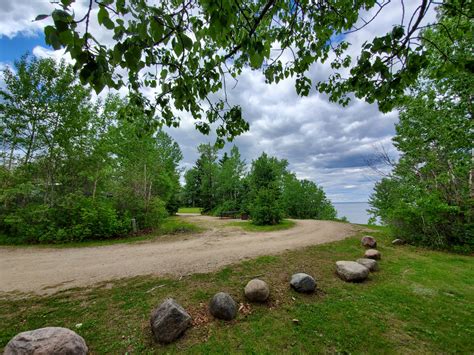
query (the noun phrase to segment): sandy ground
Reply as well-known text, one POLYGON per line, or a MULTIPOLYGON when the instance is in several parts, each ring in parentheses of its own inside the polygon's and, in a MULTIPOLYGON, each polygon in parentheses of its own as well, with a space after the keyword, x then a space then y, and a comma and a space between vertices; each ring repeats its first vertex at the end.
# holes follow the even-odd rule
POLYGON ((158 240, 140 243, 123 244, 95 247, 71 248, 58 249, 30 247, 24 248, 0 247, 0 293, 18 292, 48 294, 74 287, 92 285, 96 283, 120 278, 151 274, 180 276, 196 272, 212 271, 237 261, 262 255, 278 254, 287 250, 344 239, 357 231, 358 227, 350 224, 327 221, 298 220, 292 229, 274 232, 246 232, 237 227, 225 226, 226 222, 213 217, 191 215, 182 217, 193 222, 207 227, 206 232, 175 238, 162 238, 158 240))

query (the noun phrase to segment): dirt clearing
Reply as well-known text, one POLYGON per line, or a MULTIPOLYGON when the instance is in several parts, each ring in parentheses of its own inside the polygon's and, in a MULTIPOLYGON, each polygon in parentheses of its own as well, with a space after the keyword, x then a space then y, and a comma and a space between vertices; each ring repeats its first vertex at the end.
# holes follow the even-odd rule
POLYGON ((164 238, 149 242, 92 247, 58 249, 29 247, 25 248, 0 247, 0 293, 15 292, 31 292, 39 294, 49 294, 72 287, 85 286, 120 278, 151 274, 179 276, 197 272, 208 272, 243 259, 264 255, 278 254, 287 250, 344 239, 356 233, 360 228, 351 224, 328 221, 302 220, 295 220, 296 224, 292 229, 273 232, 244 232, 241 228, 225 226, 227 222, 213 217, 197 216, 183 216, 186 220, 210 228, 204 232, 168 240, 164 238))

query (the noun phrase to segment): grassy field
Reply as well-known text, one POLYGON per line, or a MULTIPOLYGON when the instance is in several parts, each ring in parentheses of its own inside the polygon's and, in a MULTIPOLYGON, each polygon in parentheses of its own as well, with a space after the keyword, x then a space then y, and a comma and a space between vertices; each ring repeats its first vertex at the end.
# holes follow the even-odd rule
POLYGON ((288 229, 295 226, 295 222, 290 220, 282 220, 280 224, 274 225, 255 225, 250 221, 243 221, 229 222, 228 225, 231 226, 235 226, 240 227, 246 231, 255 232, 268 232, 288 229))
POLYGON ((18 332, 46 326, 64 326, 74 330, 84 337, 92 354, 204 353, 378 353, 474 353, 474 261, 472 257, 426 250, 408 246, 393 247, 389 239, 380 228, 372 234, 377 237, 383 258, 380 262, 381 271, 372 274, 363 284, 344 283, 334 273, 335 260, 354 260, 364 254, 360 244, 360 235, 343 241, 293 251, 277 256, 266 256, 226 267, 215 273, 190 275, 175 279, 152 277, 140 277, 102 284, 95 288, 74 289, 46 297, 35 296, 21 299, 0 299, 0 349, 18 332), (189 311, 194 320, 194 325, 181 340, 166 347, 153 343, 148 321, 151 310, 166 297, 173 297, 189 311), (236 320, 229 323, 212 319, 207 312, 207 304, 211 296, 218 291, 227 291, 240 303, 244 303, 243 288, 248 280, 257 275, 271 286, 271 301, 263 305, 244 305, 236 320), (306 272, 316 277, 318 290, 312 295, 297 294, 289 288, 288 283, 291 273, 306 272))
POLYGON ((202 208, 196 207, 183 207, 178 209, 178 213, 201 213, 202 208))
MULTIPOLYGON (((165 219, 160 227, 148 233, 108 239, 100 240, 94 240, 78 242, 72 242, 60 244, 36 244, 20 245, 26 247, 35 247, 60 248, 83 247, 89 247, 107 245, 127 243, 132 243, 155 239, 165 235, 172 235, 188 233, 196 233, 202 231, 202 228, 194 224, 184 220, 176 216, 172 216, 165 219)), ((6 245, 4 246, 13 245, 18 246, 11 242, 11 240, 3 240, 0 237, 0 245, 6 245)))

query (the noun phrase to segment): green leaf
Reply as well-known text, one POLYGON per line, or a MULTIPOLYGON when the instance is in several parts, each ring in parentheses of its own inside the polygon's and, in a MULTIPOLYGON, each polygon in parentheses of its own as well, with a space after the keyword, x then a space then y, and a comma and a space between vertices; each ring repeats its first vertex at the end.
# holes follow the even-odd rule
POLYGON ((100 24, 104 24, 104 20, 109 18, 109 16, 108 11, 104 8, 106 7, 101 6, 99 9, 98 14, 98 23, 100 24))
POLYGON ((51 15, 42 14, 40 15, 38 15, 35 19, 34 21, 40 21, 45 19, 49 17, 51 15))
POLYGON ((61 49, 62 45, 57 30, 52 26, 46 26, 44 30, 45 36, 45 40, 47 44, 52 46, 54 48, 53 49, 57 50, 61 49))
POLYGON ((166 77, 168 73, 169 72, 165 69, 164 68, 161 72, 160 76, 163 81, 166 77))
POLYGON ((191 38, 184 34, 182 34, 181 37, 182 42, 185 49, 190 50, 192 48, 193 42, 191 39, 191 38))
POLYGON ((156 42, 160 41, 162 39, 164 30, 163 26, 157 21, 154 18, 150 23, 150 32, 152 39, 156 42))
POLYGON ((179 58, 183 52, 183 46, 180 40, 175 40, 173 45, 173 49, 175 53, 179 58))

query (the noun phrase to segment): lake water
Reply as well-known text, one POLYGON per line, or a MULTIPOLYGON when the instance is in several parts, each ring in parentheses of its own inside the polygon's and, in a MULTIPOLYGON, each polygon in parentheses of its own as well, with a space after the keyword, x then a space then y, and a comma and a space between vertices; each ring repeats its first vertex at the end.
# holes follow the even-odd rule
POLYGON ((370 208, 370 205, 366 202, 349 202, 347 203, 333 203, 333 204, 337 211, 338 218, 342 218, 344 215, 348 220, 349 222, 353 223, 364 224, 368 224, 369 215, 366 210, 370 208))

